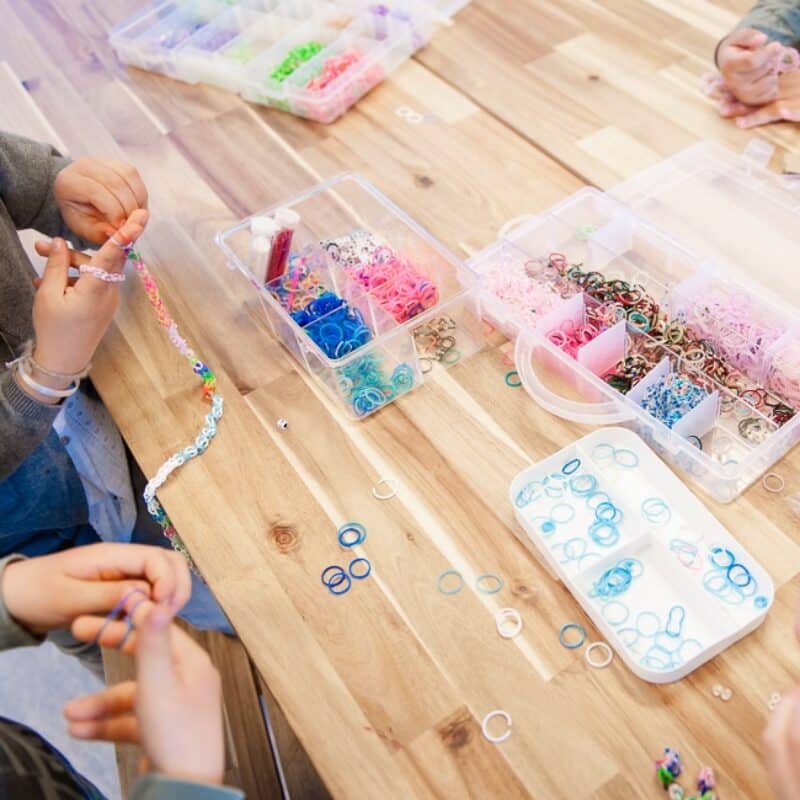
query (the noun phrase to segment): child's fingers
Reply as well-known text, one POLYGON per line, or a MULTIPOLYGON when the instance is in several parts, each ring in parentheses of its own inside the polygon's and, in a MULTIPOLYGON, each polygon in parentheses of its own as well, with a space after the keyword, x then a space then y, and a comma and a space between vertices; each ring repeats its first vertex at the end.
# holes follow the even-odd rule
MULTIPOLYGON (((115 233, 97 252, 91 259, 91 264, 111 273, 121 273, 124 269, 127 253, 124 247, 136 241, 143 233, 148 217, 148 211, 140 209, 133 212, 126 222, 115 233)), ((103 284, 107 283, 87 275, 86 286, 88 290, 97 290, 105 288, 103 284)), ((84 285, 83 281, 79 283, 79 288, 84 285)))
POLYGON ((738 101, 721 101, 719 108, 719 112, 721 116, 728 118, 740 117, 754 112, 754 107, 738 101))
POLYGON ((129 712, 134 710, 136 685, 136 681, 126 681, 100 691, 71 700, 64 707, 63 712, 66 719, 73 722, 96 720, 129 712))
POLYGON ((736 123, 739 128, 746 129, 763 125, 778 121, 782 118, 780 111, 774 102, 750 114, 737 118, 736 123))
POLYGON ((105 719, 76 722, 71 722, 68 727, 70 735, 77 739, 88 740, 95 740, 119 743, 140 743, 138 723, 135 714, 128 713, 105 719))
MULTIPOLYGON (((81 251, 69 248, 70 264, 73 267, 78 268, 83 264, 90 263, 91 257, 81 251)), ((52 242, 45 240, 37 240, 34 246, 36 251, 40 256, 49 257, 52 249, 52 242)))
POLYGON ((122 620, 110 621, 103 617, 84 615, 73 621, 71 628, 73 635, 78 639, 85 642, 96 642, 104 649, 117 649, 124 640, 124 645, 121 649, 124 654, 129 655, 134 652, 136 641, 136 634, 135 629, 129 629, 127 622, 122 620))
POLYGON ((768 36, 760 31, 750 28, 743 28, 732 33, 728 38, 727 42, 728 44, 750 49, 755 49, 763 46, 767 42, 768 36))
POLYGON ((797 717, 800 712, 796 691, 783 700, 772 713, 767 727, 764 733, 764 754, 767 770, 778 800, 793 800, 800 796, 800 784, 793 765, 798 761, 796 749, 800 749, 800 741, 796 740, 796 733, 794 729, 798 724, 797 717))

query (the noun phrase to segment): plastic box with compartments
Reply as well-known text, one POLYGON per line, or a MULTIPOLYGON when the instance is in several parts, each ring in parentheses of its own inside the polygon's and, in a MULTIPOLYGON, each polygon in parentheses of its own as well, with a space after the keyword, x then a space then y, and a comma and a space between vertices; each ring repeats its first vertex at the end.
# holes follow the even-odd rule
POLYGON ((609 194, 589 187, 518 225, 468 263, 478 281, 482 316, 516 340, 516 363, 523 384, 539 404, 556 415, 587 424, 627 424, 636 430, 661 456, 722 503, 731 501, 770 468, 800 440, 800 282, 793 277, 800 252, 800 198, 795 183, 766 169, 763 149, 757 139, 742 156, 712 143, 699 143, 631 179, 609 194), (691 387, 697 402, 670 420, 654 406, 670 386, 691 387), (566 331, 580 345, 567 352, 562 345, 566 331))
POLYGON ((430 39, 438 24, 445 22, 469 0, 387 0, 383 2, 310 0, 164 0, 151 4, 111 31, 110 43, 122 62, 191 83, 204 82, 238 93, 247 100, 280 109, 327 124, 335 120, 430 39))

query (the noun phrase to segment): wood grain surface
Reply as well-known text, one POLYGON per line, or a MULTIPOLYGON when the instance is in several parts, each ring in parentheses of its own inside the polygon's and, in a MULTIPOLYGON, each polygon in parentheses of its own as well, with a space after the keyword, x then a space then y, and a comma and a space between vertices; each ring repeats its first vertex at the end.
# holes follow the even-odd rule
MULTIPOLYGON (((797 522, 787 503, 757 485, 728 507, 700 498, 769 571, 779 590, 765 626, 678 684, 658 688, 639 681, 619 662, 596 672, 557 642, 560 625, 575 619, 597 640, 598 633, 567 591, 522 542, 507 497, 509 481, 521 468, 554 452, 588 431, 540 411, 522 390, 506 388, 508 343, 495 335, 482 351, 362 423, 349 423, 266 332, 247 284, 226 268, 212 236, 236 220, 343 170, 358 170, 461 257, 488 246, 509 217, 546 208, 589 182, 605 188, 699 139, 714 139, 740 150, 749 138, 718 117, 697 86, 716 43, 748 5, 740 0, 475 0, 425 49, 330 128, 246 104, 234 95, 120 67, 107 45, 106 30, 134 11, 140 1, 0 0, 0 119, 3 125, 55 140, 72 154, 103 153, 135 162, 151 190, 153 218, 141 248, 182 331, 217 373, 226 411, 218 437, 203 458, 184 466, 159 495, 285 716, 333 798, 508 798, 621 800, 659 797, 652 762, 666 744, 678 748, 690 770, 713 765, 723 798, 764 798, 766 783, 760 741, 770 693, 789 689, 800 670, 793 625, 800 556, 797 522), (335 529, 350 518, 365 523, 370 534, 358 553, 372 560, 374 574, 344 597, 332 598, 318 582, 323 566, 341 561, 335 529), (513 735, 499 747, 482 738, 479 722, 496 707, 513 715, 513 735), (521 610, 525 632, 512 642, 497 637, 493 616, 504 605, 521 610), (436 592, 437 575, 451 566, 465 574, 468 589, 451 598, 436 592), (472 579, 487 570, 504 576, 504 590, 490 598, 472 591, 472 579), (392 476, 401 484, 396 499, 379 503, 370 492, 378 478, 392 476), (436 116, 432 122, 411 126, 393 112, 402 104, 436 116), (710 694, 717 681, 735 690, 728 704, 710 694)), ((128 281, 120 311, 100 350, 92 377, 146 474, 194 435, 203 409, 196 381, 156 325, 139 284, 128 281)), ((796 128, 782 124, 759 133, 781 148, 798 149, 796 128)), ((800 458, 795 451, 778 466, 790 492, 800 491, 800 458)))

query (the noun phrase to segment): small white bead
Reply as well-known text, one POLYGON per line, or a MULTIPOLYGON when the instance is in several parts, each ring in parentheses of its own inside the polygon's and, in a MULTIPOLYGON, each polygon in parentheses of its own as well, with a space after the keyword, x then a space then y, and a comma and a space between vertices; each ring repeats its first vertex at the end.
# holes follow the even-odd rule
POLYGON ((285 430, 288 429, 289 425, 288 421, 285 419, 281 418, 279 419, 278 419, 276 424, 281 430, 285 430))

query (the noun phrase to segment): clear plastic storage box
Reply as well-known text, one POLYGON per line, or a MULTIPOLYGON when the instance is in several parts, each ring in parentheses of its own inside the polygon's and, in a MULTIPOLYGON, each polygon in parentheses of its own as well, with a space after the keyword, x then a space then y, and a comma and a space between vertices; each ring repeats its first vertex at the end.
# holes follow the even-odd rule
POLYGON ((118 57, 127 64, 163 74, 190 83, 204 82, 239 93, 247 100, 274 107, 324 123, 332 122, 430 39, 437 24, 445 21, 469 0, 450 2, 431 0, 388 0, 384 2, 305 0, 166 0, 152 4, 110 32, 110 42, 118 57))
POLYGON ((774 600, 774 586, 768 574, 633 431, 608 427, 594 432, 519 474, 512 483, 509 496, 518 520, 552 571, 565 583, 606 639, 635 675, 654 684, 680 680, 761 624, 774 600))
POLYGON ((550 412, 587 424, 629 424, 659 453, 722 503, 731 501, 800 441, 800 311, 800 286, 794 266, 800 256, 800 197, 790 183, 765 169, 756 146, 740 157, 714 144, 700 143, 627 182, 610 195, 588 187, 518 227, 469 262, 480 284, 481 315, 516 340, 517 369, 528 392, 550 412), (766 280, 784 289, 780 298, 757 284, 766 280), (672 410, 677 388, 688 396, 679 410, 672 410))
POLYGON ((475 277, 448 250, 360 176, 346 173, 317 186, 306 194, 252 216, 216 236, 231 269, 238 269, 255 289, 270 328, 303 367, 316 376, 322 386, 352 417, 363 418, 421 384, 426 373, 450 367, 480 349, 483 337, 474 291, 475 277), (264 233, 273 234, 272 221, 286 216, 296 214, 287 266, 280 276, 270 279, 264 233))

